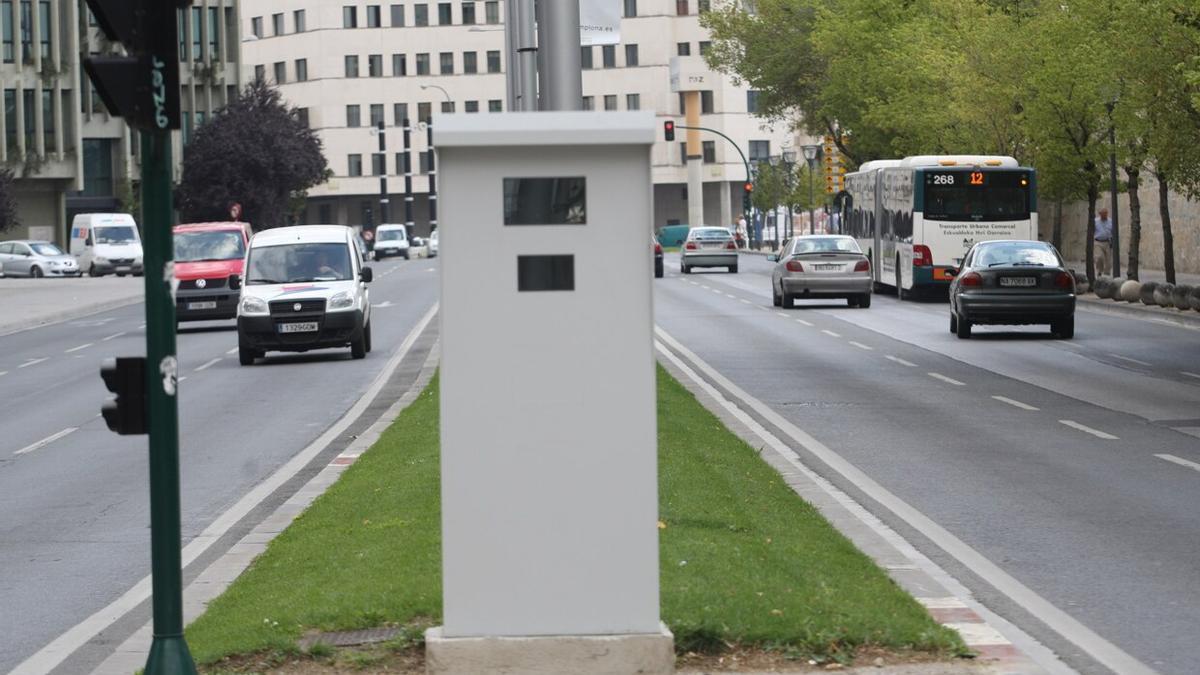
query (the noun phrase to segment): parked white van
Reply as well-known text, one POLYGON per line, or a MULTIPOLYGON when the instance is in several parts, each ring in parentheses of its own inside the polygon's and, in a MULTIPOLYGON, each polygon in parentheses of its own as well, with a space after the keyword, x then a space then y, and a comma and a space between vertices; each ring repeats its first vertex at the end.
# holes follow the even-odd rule
POLYGON ((390 255, 399 255, 406 259, 410 259, 410 244, 405 226, 400 224, 381 224, 376 228, 374 248, 375 258, 379 260, 390 255))
POLYGON ((92 276, 101 276, 112 273, 122 277, 129 273, 139 277, 143 272, 143 250, 137 225, 130 214, 78 214, 73 219, 70 238, 69 253, 75 257, 81 270, 92 276))

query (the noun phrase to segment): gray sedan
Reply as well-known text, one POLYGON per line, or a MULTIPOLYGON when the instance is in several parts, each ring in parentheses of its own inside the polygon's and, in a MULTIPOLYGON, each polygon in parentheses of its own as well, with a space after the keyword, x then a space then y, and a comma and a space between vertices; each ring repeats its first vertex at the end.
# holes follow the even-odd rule
POLYGON ((853 238, 846 236, 811 235, 797 237, 783 242, 780 255, 770 255, 767 260, 777 263, 772 271, 773 301, 776 307, 793 307, 798 299, 845 298, 851 307, 869 307, 872 299, 872 278, 870 262, 853 238))
POLYGON ((733 235, 728 229, 717 227, 700 227, 689 230, 681 248, 681 273, 688 274, 696 267, 725 267, 731 273, 738 273, 738 253, 733 235))
POLYGON ((1023 240, 1001 240, 978 243, 967 252, 960 269, 951 271, 955 277, 950 286, 950 331, 962 339, 970 338, 975 324, 1049 324, 1052 334, 1064 340, 1074 336, 1075 282, 1055 248, 1046 242, 1023 240))
POLYGON ((52 243, 45 241, 18 240, 14 241, 0 242, 0 260, 6 276, 42 277, 47 276, 81 276, 81 271, 75 258, 65 253, 52 243))

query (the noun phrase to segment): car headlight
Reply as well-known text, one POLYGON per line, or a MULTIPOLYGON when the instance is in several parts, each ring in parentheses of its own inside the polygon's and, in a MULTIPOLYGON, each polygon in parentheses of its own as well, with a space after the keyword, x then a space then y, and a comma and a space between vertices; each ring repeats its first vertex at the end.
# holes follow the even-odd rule
POLYGON ((354 297, 349 291, 343 291, 332 296, 329 300, 328 306, 330 310, 348 309, 354 305, 354 297))
POLYGON ((242 298, 240 305, 240 311, 243 315, 264 314, 268 313, 268 307, 266 302, 260 298, 252 296, 247 296, 242 298))

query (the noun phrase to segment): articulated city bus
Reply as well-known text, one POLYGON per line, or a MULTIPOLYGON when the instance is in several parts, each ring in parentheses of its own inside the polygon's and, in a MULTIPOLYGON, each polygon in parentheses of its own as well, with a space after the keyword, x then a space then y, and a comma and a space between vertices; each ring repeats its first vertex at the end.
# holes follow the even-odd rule
POLYGON ((844 233, 854 236, 871 259, 877 290, 886 287, 896 288, 901 298, 921 290, 948 286, 952 278, 947 270, 958 266, 969 248, 977 241, 1003 239, 1037 239, 1036 180, 1034 169, 1022 167, 1010 156, 914 156, 899 160, 872 160, 845 177, 845 191, 838 197, 844 233))

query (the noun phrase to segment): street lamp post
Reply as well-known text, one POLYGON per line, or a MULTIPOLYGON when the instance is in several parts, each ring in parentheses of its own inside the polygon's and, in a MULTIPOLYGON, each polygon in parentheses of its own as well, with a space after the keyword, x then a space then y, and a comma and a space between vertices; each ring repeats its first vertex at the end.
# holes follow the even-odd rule
POLYGON ((786 171, 788 196, 787 206, 788 218, 788 230, 789 238, 794 236, 794 216, 792 195, 795 188, 795 179, 794 170, 796 163, 796 154, 794 150, 784 149, 782 153, 782 161, 786 171))
POLYGON ((420 90, 432 89, 436 89, 440 91, 444 96, 447 103, 453 103, 453 101, 446 89, 439 85, 433 84, 426 84, 424 85, 420 85, 420 90))
POLYGON ((810 234, 815 234, 815 216, 813 207, 815 202, 814 183, 814 174, 820 146, 816 145, 803 145, 802 150, 809 173, 809 208, 810 234))

